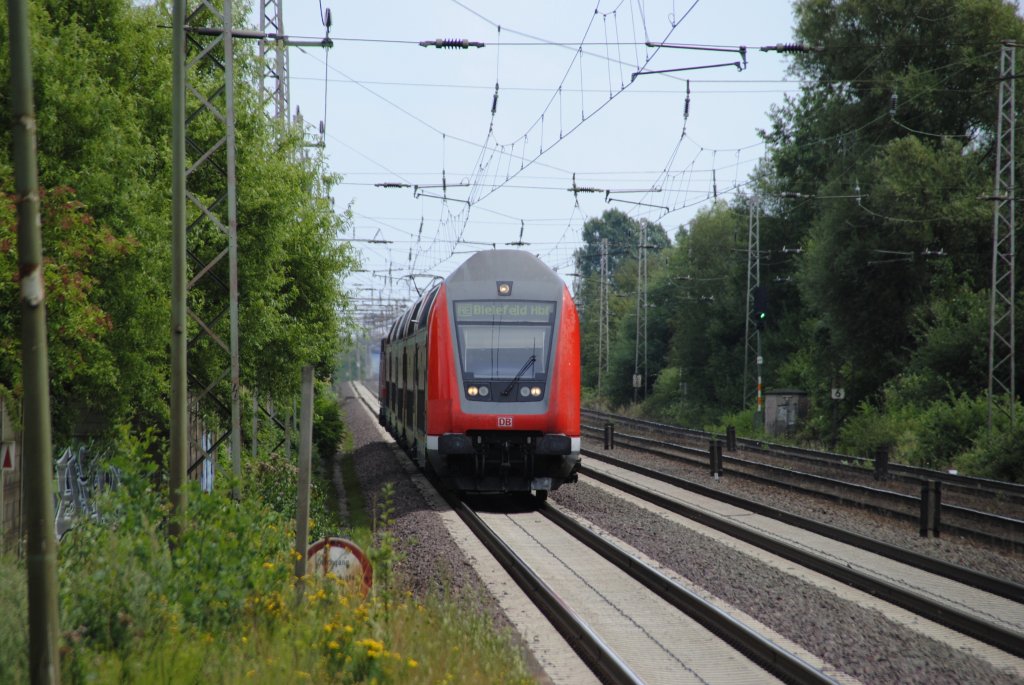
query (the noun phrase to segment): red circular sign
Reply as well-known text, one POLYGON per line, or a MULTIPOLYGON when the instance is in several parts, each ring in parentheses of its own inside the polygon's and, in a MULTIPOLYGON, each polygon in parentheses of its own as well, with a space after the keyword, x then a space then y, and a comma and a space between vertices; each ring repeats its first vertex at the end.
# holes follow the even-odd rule
POLYGON ((373 575, 372 565, 363 551, 352 541, 338 537, 329 537, 318 540, 308 547, 309 572, 325 575, 329 573, 339 578, 355 581, 361 579, 363 594, 367 593, 372 585, 373 575))

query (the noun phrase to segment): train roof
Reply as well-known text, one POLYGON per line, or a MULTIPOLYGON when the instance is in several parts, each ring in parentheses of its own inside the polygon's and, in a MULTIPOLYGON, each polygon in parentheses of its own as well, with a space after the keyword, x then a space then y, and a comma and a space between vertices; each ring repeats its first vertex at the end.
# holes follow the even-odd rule
MULTIPOLYGON (((536 292, 546 292, 551 286, 564 287, 561 278, 539 258, 528 252, 520 250, 495 249, 478 252, 471 256, 451 273, 444 282, 451 285, 474 284, 483 282, 510 281, 527 282, 531 289, 541 289, 536 292)), ((393 322, 383 342, 388 342, 408 336, 426 325, 427 319, 441 286, 440 281, 430 287, 393 322)))
POLYGON ((526 251, 516 250, 497 249, 483 251, 473 254, 445 280, 450 284, 454 283, 505 280, 520 280, 538 282, 562 283, 561 279, 552 269, 536 256, 526 251))

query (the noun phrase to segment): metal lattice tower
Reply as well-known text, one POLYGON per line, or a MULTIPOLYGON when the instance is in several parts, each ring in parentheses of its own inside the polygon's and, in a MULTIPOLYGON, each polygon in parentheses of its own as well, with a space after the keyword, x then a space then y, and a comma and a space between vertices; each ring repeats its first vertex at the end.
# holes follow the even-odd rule
POLYGON ((760 206, 759 199, 755 195, 750 201, 748 219, 747 276, 745 324, 745 344, 742 408, 750 406, 751 400, 757 398, 757 411, 761 412, 761 349, 760 332, 755 321, 754 302, 754 293, 756 288, 760 287, 760 251, 759 246, 760 206), (750 362, 753 355, 755 364, 751 367, 750 362), (756 372, 751 376, 752 369, 756 372))
POLYGON ((608 239, 601 239, 600 273, 600 304, 599 321, 598 350, 598 392, 602 387, 602 377, 608 372, 610 352, 609 347, 609 293, 608 270, 608 239))
POLYGON ((228 427, 219 430, 220 422, 207 422, 208 429, 216 431, 207 442, 202 431, 190 430, 189 471, 193 471, 205 460, 213 461, 217 448, 229 439, 233 473, 240 475, 241 432, 240 425, 237 232, 233 31, 231 0, 222 0, 219 6, 209 0, 200 0, 186 4, 185 96, 186 100, 186 143, 187 253, 192 276, 188 282, 188 317, 198 326, 199 334, 188 341, 189 368, 190 423, 197 424, 205 418, 231 413, 228 427), (200 177, 204 182, 203 195, 196 190, 200 177), (206 364, 193 364, 192 358, 202 356, 206 364))
POLYGON ((992 278, 990 311, 988 402, 988 427, 991 432, 993 405, 997 407, 1009 416, 1011 428, 1015 427, 1016 402, 1015 379, 1015 184, 1014 144, 1015 124, 1015 44, 1008 42, 1002 45, 1000 57, 998 117, 994 191, 993 199, 995 203, 993 227, 992 278), (1000 405, 999 395, 1006 396, 1005 404, 1000 405))
POLYGON ((643 387, 645 399, 647 395, 647 358, 648 354, 647 337, 647 247, 647 223, 642 221, 640 225, 640 234, 638 248, 638 266, 635 355, 634 378, 634 402, 636 401, 639 390, 643 387))
POLYGON ((260 0, 260 32, 267 36, 259 42, 259 55, 263 70, 263 77, 260 82, 261 94, 261 102, 265 109, 273 102, 273 119, 283 126, 288 120, 290 109, 290 92, 288 74, 288 52, 284 37, 282 0, 260 0))

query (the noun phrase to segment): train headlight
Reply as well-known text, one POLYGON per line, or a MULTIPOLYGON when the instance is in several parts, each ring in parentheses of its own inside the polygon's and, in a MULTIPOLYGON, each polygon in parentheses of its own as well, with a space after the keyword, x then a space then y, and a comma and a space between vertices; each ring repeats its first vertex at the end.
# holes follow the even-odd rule
POLYGON ((523 397, 524 398, 529 397, 530 393, 530 389, 526 386, 522 386, 519 391, 522 398, 523 397))
POLYGON ((497 292, 499 296, 510 296, 512 289, 512 281, 498 281, 497 284, 497 292))
POLYGON ((467 393, 470 397, 474 397, 478 395, 479 389, 475 386, 469 386, 467 389, 467 393))
POLYGON ((530 388, 530 395, 534 397, 540 397, 542 393, 542 389, 537 386, 533 386, 535 387, 530 388))
POLYGON ((480 398, 481 397, 487 397, 489 394, 489 390, 488 386, 480 386, 479 391, 480 398))

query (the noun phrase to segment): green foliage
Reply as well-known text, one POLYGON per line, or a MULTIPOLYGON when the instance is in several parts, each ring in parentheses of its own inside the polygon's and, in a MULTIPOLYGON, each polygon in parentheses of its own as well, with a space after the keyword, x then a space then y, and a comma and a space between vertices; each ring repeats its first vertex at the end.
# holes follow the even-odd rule
MULTIPOLYGON (((1024 483, 1024 429, 1019 424, 1015 431, 1010 431, 1007 427, 994 429, 990 435, 984 434, 979 436, 972 448, 957 456, 954 463, 961 473, 1005 481, 1024 483)), ((1018 403, 1017 416, 1021 416, 1023 407, 1018 403)))
MULTIPOLYGON (((126 421, 139 428, 167 425, 169 380, 168 345, 170 312, 170 163, 171 61, 170 3, 139 3, 123 0, 82 3, 75 0, 34 0, 30 3, 42 209, 56 441, 74 431, 113 432, 113 427, 126 421)), ((328 201, 328 184, 334 182, 321 157, 306 158, 299 131, 277 131, 264 112, 256 83, 260 71, 253 49, 242 42, 236 46, 236 114, 239 247, 239 332, 242 383, 282 405, 297 393, 302 365, 315 364, 320 377, 327 377, 347 325, 342 276, 355 265, 351 249, 335 240, 351 218, 334 212, 328 201)), ((20 397, 17 284, 14 280, 14 216, 10 201, 0 202, 0 379, 20 397)), ((192 323, 190 327, 190 371, 204 386, 225 367, 224 352, 192 323)), ((227 288, 193 288, 189 306, 227 340, 227 288)), ((224 235, 208 223, 198 222, 190 233, 191 251, 202 259, 224 246, 224 235)), ((190 191, 205 199, 220 196, 223 179, 210 165, 189 176, 190 191)), ((9 198, 13 188, 9 128, 0 131, 0 190, 9 198)), ((220 123, 201 115, 193 120, 189 135, 198 140, 222 135, 220 123)), ((0 9, 0 79, 9 82, 6 6, 0 9)), ((212 275, 226 284, 227 260, 221 260, 212 275)), ((9 110, 9 91, 0 88, 0 107, 9 110)), ((195 83, 222 77, 194 72, 195 83)), ((189 223, 198 216, 190 204, 189 223)))
POLYGON ((758 420, 758 415, 755 408, 750 408, 742 411, 724 415, 719 421, 705 425, 704 430, 713 434, 722 436, 726 435, 729 426, 734 427, 737 437, 758 440, 763 440, 767 437, 763 429, 763 423, 758 420))
POLYGON ((957 455, 970 449, 974 443, 985 431, 988 403, 985 397, 970 397, 963 395, 942 401, 935 401, 926 406, 915 422, 913 443, 901 447, 901 460, 911 464, 941 469, 951 467, 957 455))
MULTIPOLYGON (((647 226, 648 272, 652 272, 652 264, 657 264, 659 252, 671 244, 663 227, 644 220, 637 221, 618 210, 606 210, 600 218, 588 219, 583 228, 584 246, 576 251, 574 258, 581 286, 575 294, 575 300, 581 315, 581 334, 582 382, 585 387, 597 388, 598 376, 601 288, 601 262, 602 240, 608 243, 607 257, 609 330, 609 372, 602 377, 602 392, 614 402, 622 403, 632 399, 632 379, 635 355, 636 297, 638 243, 642 227, 647 226)), ((659 340, 667 340, 667 333, 653 332, 648 335, 656 348, 659 340)), ((657 361, 648 369, 652 383, 660 367, 657 361)), ((656 349, 650 351, 649 358, 656 360, 660 358, 656 349)))
MULTIPOLYGON (((111 420, 116 420, 121 405, 115 352, 111 347, 112 320, 103 303, 101 284, 105 274, 127 264, 139 245, 131 238, 118 239, 107 227, 97 225, 69 187, 40 191, 40 209, 45 259, 44 278, 47 295, 48 341, 51 384, 56 391, 52 402, 57 435, 67 435, 77 418, 90 409, 105 409, 111 420), (60 389, 75 388, 82 394, 72 397, 60 389)), ((8 328, 9 334, 0 336, 0 376, 7 379, 15 393, 21 394, 21 351, 17 323, 20 319, 16 217, 13 196, 8 195, 0 208, 0 237, 0 324, 8 328)), ((8 176, 0 179, 3 188, 14 184, 8 176)))
POLYGON ((0 554, 0 682, 11 683, 29 682, 28 671, 28 604, 27 573, 25 563, 13 555, 0 554))
MULTIPOLYGON (((394 539, 389 530, 394 513, 389 489, 380 494, 377 543, 366 551, 375 562, 377 583, 368 597, 346 580, 333 577, 306 577, 301 587, 295 583, 292 520, 269 502, 289 497, 284 490, 294 491, 295 473, 278 461, 265 468, 246 463, 239 501, 230 497, 231 484, 220 481, 214 493, 189 492, 189 508, 173 547, 167 546, 165 484, 157 477, 148 437, 137 441, 122 433, 120 447, 109 464, 120 469, 120 485, 98 499, 98 518, 80 520, 61 542, 59 578, 63 632, 62 669, 65 683, 162 682, 166 683, 233 682, 427 683, 452 682, 456 677, 479 683, 530 682, 518 653, 472 598, 431 596, 415 602, 387 569, 394 558, 394 539), (291 485, 277 491, 272 484, 289 480, 291 485)), ((27 621, 24 565, 0 556, 0 676, 6 683, 27 681, 27 621)))
POLYGON ((868 457, 881 448, 889 449, 893 461, 942 470, 956 467, 963 475, 1019 480, 1024 469, 1024 455, 1020 447, 1021 434, 1010 432, 1007 418, 996 410, 994 414, 994 437, 990 438, 987 425, 988 401, 986 396, 950 395, 942 399, 919 402, 921 395, 917 376, 908 375, 900 382, 887 387, 884 402, 878 407, 864 402, 842 428, 840 446, 841 451, 868 457))
MULTIPOLYGON (((243 499, 253 499, 265 503, 270 509, 283 515, 287 520, 294 521, 297 509, 297 482, 298 476, 297 455, 288 456, 274 451, 269 455, 254 458, 247 454, 243 455, 243 472, 246 476, 242 483, 243 499)), ((328 480, 318 476, 319 470, 314 467, 311 487, 309 509, 310 525, 309 529, 310 541, 339 533, 330 502, 331 490, 328 480)), ((218 482, 218 488, 228 487, 218 482)))
MULTIPOLYGON (((901 416, 893 412, 884 412, 869 403, 865 402, 858 406, 856 414, 846 421, 840 431, 839 451, 858 456, 870 456, 878 449, 889 449, 899 441, 900 435, 905 428, 901 416)), ((894 462, 899 460, 896 455, 892 455, 894 462)))
POLYGON ((208 630, 242 620, 249 595, 278 585, 288 577, 292 526, 289 520, 255 496, 232 500, 229 485, 204 494, 191 487, 188 512, 172 552, 167 546, 165 491, 156 489, 155 465, 146 459, 147 443, 124 438, 122 450, 112 464, 121 472, 119 486, 98 498, 99 517, 78 521, 62 541, 60 557, 61 608, 68 641, 95 649, 120 651, 129 648, 142 636, 158 634, 185 624, 208 630))
POLYGON ((345 433, 345 429, 337 396, 328 382, 318 382, 315 387, 313 439, 316 450, 321 459, 328 460, 335 455, 339 448, 345 433))

